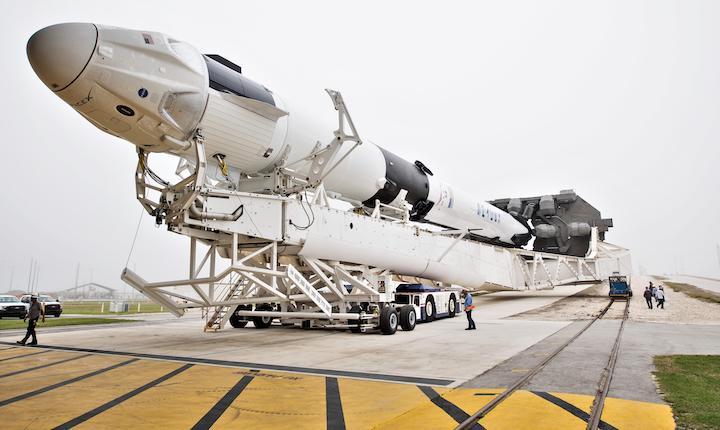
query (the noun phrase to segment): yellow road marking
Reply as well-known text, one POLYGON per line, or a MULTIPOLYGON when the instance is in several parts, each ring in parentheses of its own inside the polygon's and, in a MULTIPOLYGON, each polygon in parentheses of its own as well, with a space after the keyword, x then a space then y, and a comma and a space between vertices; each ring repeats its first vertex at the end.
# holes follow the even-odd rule
MULTIPOLYGON (((12 417, 12 424, 22 428, 52 428, 95 408, 176 368, 177 364, 173 363, 154 361, 133 363, 38 395, 0 408, 0 416, 12 417)), ((119 361, 128 361, 127 357, 118 357, 119 361)), ((83 373, 89 373, 93 369, 83 369, 83 373)), ((66 379, 72 379, 72 375, 66 375, 66 379)))
POLYGON ((428 400, 427 396, 420 391, 416 386, 405 384, 395 384, 383 382, 346 379, 339 379, 339 388, 347 429, 364 429, 371 428, 379 423, 385 422, 401 415, 420 404, 428 400))
MULTIPOLYGON (((124 357, 89 356, 83 358, 12 376, 0 379, 0 400, 4 400, 65 380, 105 367, 124 360, 124 357)), ((13 364, 14 370, 60 361, 80 354, 52 352, 30 357, 18 367, 13 364)), ((5 374, 5 366, 1 366, 5 374)))
MULTIPOLYGON (((210 366, 194 366, 184 372, 161 383, 129 399, 76 427, 80 429, 92 429, 105 428, 109 429, 168 428, 190 428, 233 386, 243 377, 243 370, 210 366)), ((181 367, 179 363, 174 363, 174 368, 181 367)))
MULTIPOLYGON (((324 429, 327 423, 325 378, 320 376, 268 371, 253 372, 245 369, 200 365, 195 366, 105 411, 81 424, 78 428, 191 428, 244 376, 253 376, 252 380, 214 424, 215 428, 263 429, 267 428, 324 429)), ((0 408, 0 420, 5 428, 52 427, 77 417, 180 367, 180 363, 151 360, 140 360, 127 365, 0 408)), ((416 385, 338 378, 338 386, 347 429, 452 428, 458 424, 445 410, 434 404, 416 385)), ((562 408, 528 391, 518 391, 479 422, 488 429, 584 429, 587 423, 562 408)), ((130 357, 95 355, 6 378, 0 378, 0 401, 82 375, 130 359, 130 357)), ((651 428, 660 430, 674 428, 671 408, 667 405, 608 398, 602 420, 620 429, 651 428)), ((437 393, 469 415, 478 410, 503 389, 433 388, 437 393)), ((0 363, 0 374, 70 358, 79 354, 54 351, 0 363)), ((593 396, 551 393, 581 410, 589 412, 593 396)))
MULTIPOLYGON (((423 395, 424 399, 413 408, 398 416, 392 419, 375 425, 373 429, 451 429, 457 426, 457 422, 444 411, 430 401, 430 399, 423 395)), ((444 396, 452 390, 433 387, 437 393, 444 396)))
MULTIPOLYGON (((491 430, 514 429, 576 429, 581 430, 586 427, 586 422, 558 406, 528 391, 517 391, 479 422, 486 428, 491 430)), ((667 405, 633 401, 621 399, 609 398, 606 402, 602 420, 619 429, 634 429, 649 428, 660 430, 675 428, 671 408, 667 405)), ((443 410, 431 403, 424 402, 411 410, 375 426, 379 429, 452 428, 457 425, 443 410)), ((478 410, 494 397, 485 395, 478 396, 474 394, 500 393, 502 389, 474 389, 458 388, 445 393, 443 397, 463 410, 469 415, 478 410)), ((550 393, 588 413, 594 396, 569 394, 550 393)))
POLYGON ((574 429, 581 430, 586 428, 586 422, 548 401, 528 391, 515 391, 508 399, 501 403, 479 422, 488 429, 508 430, 521 429, 549 430, 564 429, 570 430, 574 429))
MULTIPOLYGON (((0 363, 0 375, 9 373, 27 368, 45 364, 71 357, 78 354, 71 354, 52 351, 44 354, 30 355, 25 357, 26 354, 19 355, 11 360, 0 363)), ((0 378, 0 383, 2 383, 4 378, 0 378)), ((17 377, 9 377, 11 380, 17 377)))
POLYGON ((501 389, 467 389, 463 388, 449 391, 443 397, 450 401, 465 411, 470 415, 481 408, 496 396, 486 394, 498 394, 505 390, 501 389))
POLYGON ((675 429, 675 423, 670 405, 634 401, 614 398, 607 398, 603 411, 602 420, 609 422, 616 423, 618 428, 637 429, 641 428, 666 429, 675 429))
POLYGON ((29 354, 38 351, 31 349, 27 348, 23 348, 17 347, 19 348, 11 348, 4 350, 0 350, 0 359, 2 359, 29 354))
POLYGON ((215 424, 214 428, 259 429, 321 429, 326 427, 325 377, 262 371, 257 373, 252 381, 242 392, 215 424))
MULTIPOLYGON (((654 429, 675 429, 675 424, 670 406, 663 404, 644 402, 613 398, 608 398, 605 403, 602 416, 602 420, 615 427, 621 429, 639 429, 643 428, 654 429)), ((554 393, 552 394, 568 402, 589 413, 593 397, 573 394, 554 393)))

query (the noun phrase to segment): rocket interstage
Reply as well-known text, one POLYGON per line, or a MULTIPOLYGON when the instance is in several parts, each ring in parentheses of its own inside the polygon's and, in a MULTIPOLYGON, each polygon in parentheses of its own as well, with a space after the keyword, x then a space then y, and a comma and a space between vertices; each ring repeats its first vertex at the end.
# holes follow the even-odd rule
MULTIPOLYGON (((240 191, 273 192, 266 184, 276 169, 295 164, 311 156, 335 139, 331 120, 336 114, 331 103, 318 107, 300 103, 287 103, 266 87, 244 76, 240 67, 218 55, 204 55, 191 45, 159 33, 83 23, 69 23, 47 27, 34 34, 27 44, 28 58, 37 75, 57 95, 102 131, 129 141, 145 152, 170 153, 194 162, 192 138, 199 129, 202 133, 208 162, 223 165, 222 179, 240 191)), ((505 211, 441 181, 421 162, 410 162, 373 143, 364 142, 360 145, 343 144, 327 163, 338 163, 321 181, 329 194, 359 207, 374 208, 377 202, 387 205, 409 205, 411 220, 456 229, 466 229, 476 236, 513 246, 525 245, 531 237, 529 228, 505 211)))

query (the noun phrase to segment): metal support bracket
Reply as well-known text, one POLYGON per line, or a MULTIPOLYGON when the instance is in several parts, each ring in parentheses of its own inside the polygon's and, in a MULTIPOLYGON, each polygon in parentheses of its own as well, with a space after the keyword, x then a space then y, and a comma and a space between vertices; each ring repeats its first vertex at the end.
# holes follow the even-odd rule
POLYGON ((332 100, 335 109, 338 113, 338 129, 334 131, 334 139, 326 146, 318 149, 308 156, 289 165, 277 168, 275 173, 276 189, 286 195, 296 193, 304 189, 318 187, 326 177, 352 153, 362 142, 340 92, 326 89, 326 91, 332 100), (353 146, 335 162, 336 155, 345 142, 354 142, 353 146), (346 130, 346 126, 350 128, 349 134, 346 130))

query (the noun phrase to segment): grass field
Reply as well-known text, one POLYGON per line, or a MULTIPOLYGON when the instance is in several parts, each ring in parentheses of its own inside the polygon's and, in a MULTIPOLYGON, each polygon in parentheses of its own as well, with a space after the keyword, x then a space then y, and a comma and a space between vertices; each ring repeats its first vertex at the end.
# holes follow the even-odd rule
POLYGON ((678 429, 695 429, 699 430, 720 429, 720 408, 717 403, 720 398, 720 356, 686 355, 676 355, 674 356, 661 356, 655 357, 655 365, 657 369, 655 375, 666 400, 672 407, 678 429))
MULTIPOLYGON (((63 313, 70 314, 76 314, 91 315, 109 313, 110 302, 90 301, 62 301, 63 313)), ((152 302, 129 302, 129 312, 113 313, 113 315, 120 314, 129 314, 138 313, 138 303, 139 305, 139 313, 154 313, 163 312, 160 305, 158 305, 152 302)))
POLYGON ((675 291, 682 292, 690 296, 707 302, 716 303, 720 303, 720 294, 715 292, 706 290, 689 284, 666 281, 665 280, 664 284, 670 287, 675 291))
MULTIPOLYGON (((36 327, 40 330, 44 327, 66 326, 73 325, 87 325, 108 324, 128 322, 134 322, 138 320, 130 320, 115 318, 64 318, 66 317, 55 318, 49 317, 44 323, 40 321, 36 327)), ((27 323, 19 319, 2 319, 0 322, 0 330, 16 329, 27 328, 27 323)))

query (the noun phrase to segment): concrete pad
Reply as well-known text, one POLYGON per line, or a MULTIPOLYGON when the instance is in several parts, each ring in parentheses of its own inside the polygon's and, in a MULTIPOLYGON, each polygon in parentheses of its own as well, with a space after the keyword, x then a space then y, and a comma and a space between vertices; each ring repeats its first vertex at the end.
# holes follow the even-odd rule
MULTIPOLYGON (((24 373, 15 377, 12 397, 0 402, 0 421, 6 429, 39 428, 140 429, 173 428, 284 429, 453 428, 497 395, 498 389, 446 388, 266 371, 230 366, 216 366, 134 358, 127 356, 57 351, 50 348, 44 350, 59 354, 66 364, 68 359, 85 360, 85 369, 75 364, 72 369, 60 362, 37 371, 24 373)), ((538 429, 585 428, 592 397, 565 393, 552 393, 521 390, 512 394, 507 401, 481 419, 479 428, 505 429, 528 428, 538 429)), ((670 407, 610 398, 607 402, 600 428, 621 429, 651 428, 661 430, 674 428, 670 407)), ((16 348, 33 360, 35 348, 16 348)), ((0 379, 0 389, 7 390, 9 381, 0 379)))
MULTIPOLYGON (((447 379, 459 383, 483 372, 565 327, 570 322, 503 320, 499 319, 549 304, 582 290, 588 286, 569 286, 547 291, 504 292, 475 297, 477 309, 473 313, 478 327, 477 331, 465 331, 466 321, 464 314, 451 319, 441 319, 431 323, 419 324, 413 332, 398 331, 394 336, 384 336, 376 333, 354 334, 349 332, 318 329, 314 330, 275 326, 265 330, 256 329, 250 324, 243 329, 228 328, 216 333, 202 331, 203 322, 197 310, 180 319, 160 314, 151 315, 148 321, 127 324, 96 326, 88 330, 81 327, 46 329, 39 328, 40 343, 93 349, 239 361, 263 364, 447 379)), ((8 341, 23 331, 1 332, 2 339, 8 341)))
MULTIPOLYGON (((602 370, 607 364, 621 321, 615 320, 599 320, 551 361, 547 366, 534 377, 528 385, 529 390, 541 390, 594 395, 596 391, 602 370)), ((649 374, 643 377, 649 379, 649 374)))
MULTIPOLYGON (((654 356, 670 354, 720 354, 720 327, 716 325, 674 325, 627 321, 622 339, 614 376, 610 388, 609 397, 659 403, 663 402, 652 377, 654 356)), ((544 369, 535 376, 525 388, 532 390, 555 391, 591 395, 595 393, 601 372, 607 363, 620 321, 603 319, 598 321, 550 362, 544 369)), ((540 362, 551 352, 579 331, 587 322, 576 322, 487 372, 464 383, 462 387, 507 387, 540 362)))
MULTIPOLYGON (((463 381, 492 367, 566 326, 568 322, 544 322, 489 320, 479 320, 477 331, 465 331, 466 323, 464 315, 451 319, 443 319, 427 324, 419 324, 413 332, 398 331, 394 336, 384 336, 376 333, 354 334, 346 331, 314 330, 275 326, 262 330, 249 326, 243 329, 228 329, 215 333, 201 331, 202 321, 196 317, 158 324, 142 325, 138 323, 98 327, 93 330, 39 333, 40 342, 44 344, 94 349, 240 361, 254 363, 301 367, 448 379, 455 381, 463 381)), ((7 342, 14 338, 2 337, 7 342)))
POLYGON ((655 369, 653 363, 653 357, 657 355, 691 354, 720 354, 720 325, 694 325, 649 323, 629 321, 626 325, 619 353, 618 361, 609 396, 648 401, 661 401, 660 395, 656 392, 654 380, 646 375, 650 375, 655 369))
MULTIPOLYGON (((124 414, 137 413, 131 424, 137 426, 171 395, 190 399, 196 407, 188 424, 218 403, 223 391, 231 392, 247 377, 255 378, 217 421, 229 427, 261 428, 269 414, 278 419, 272 422, 282 427, 282 416, 312 416, 313 427, 322 427, 323 420, 330 420, 332 405, 329 381, 334 380, 336 394, 347 404, 345 422, 355 429, 369 425, 399 429, 421 423, 436 423, 449 428, 479 408, 503 387, 508 386, 588 322, 506 318, 521 313, 531 315, 567 300, 586 299, 587 284, 538 292, 504 292, 475 297, 477 331, 465 331, 465 315, 418 325, 414 331, 385 336, 375 333, 357 334, 341 331, 274 326, 264 330, 249 327, 204 333, 199 313, 194 312, 179 320, 166 316, 155 316, 148 321, 60 331, 39 329, 40 344, 95 350, 115 352, 118 356, 174 360, 186 360, 198 367, 209 364, 226 369, 233 378, 224 380, 219 369, 217 377, 224 385, 209 396, 192 389, 180 392, 171 384, 159 384, 125 404, 124 414), (378 393, 404 393, 397 397, 409 400, 385 409, 378 393), (300 409, 287 406, 297 403, 290 397, 308 400, 308 406, 300 409), (426 386, 439 380, 446 388, 426 386), (248 373, 259 371, 263 379, 248 373), (582 297, 569 297, 583 290, 582 297), (276 403, 284 395, 288 402, 276 403), (371 412, 383 409, 375 418, 371 412), (227 360, 228 366, 216 360, 227 360)), ((481 424, 499 428, 523 427, 514 411, 518 408, 526 410, 536 428, 582 427, 602 369, 608 358, 622 310, 609 313, 569 346, 510 401, 481 420, 481 424)), ((677 353, 720 353, 720 325, 678 325, 627 321, 610 397, 630 400, 609 399, 603 420, 618 428, 636 428, 637 424, 658 416, 658 428, 672 428, 672 415, 657 393, 651 376, 653 355, 677 353), (628 408, 645 413, 627 414, 628 408)), ((205 372, 189 370, 176 378, 190 388, 205 372)), ((105 412, 87 421, 86 425, 119 423, 114 415, 105 412)), ((11 342, 17 338, 14 332, 0 332, 1 340, 11 342)), ((28 362, 53 357, 56 351, 27 358, 28 362)), ((631 301, 631 317, 643 303, 631 301)), ((163 409, 179 407, 170 401, 163 409)), ((589 299, 606 302, 600 295, 589 299)), ((0 351, 9 357, 16 353, 0 351)))
POLYGON ((588 285, 569 285, 555 288, 551 290, 544 290, 538 291, 534 290, 511 292, 501 292, 483 295, 478 297, 474 297, 474 301, 478 309, 473 312, 473 317, 481 319, 496 319, 505 318, 510 316, 546 306, 584 290, 588 288, 588 285))

